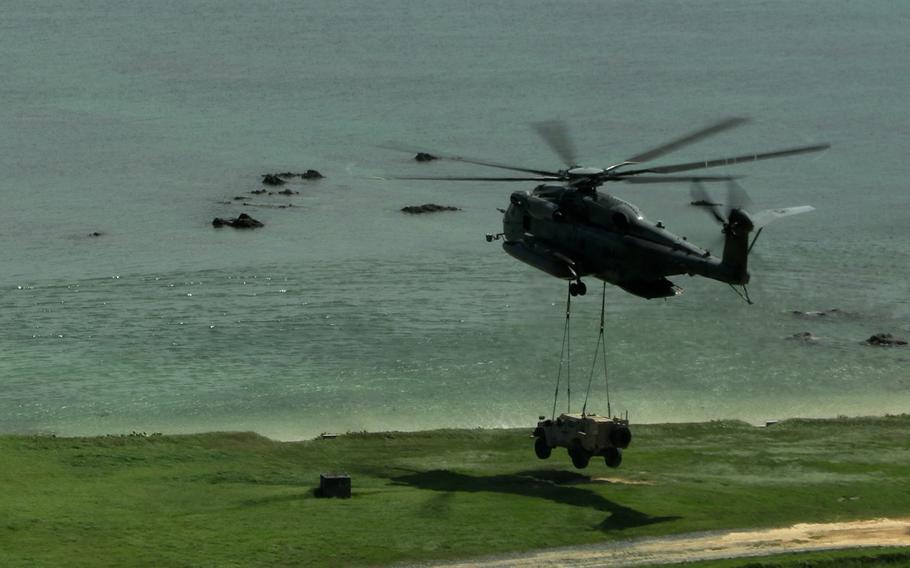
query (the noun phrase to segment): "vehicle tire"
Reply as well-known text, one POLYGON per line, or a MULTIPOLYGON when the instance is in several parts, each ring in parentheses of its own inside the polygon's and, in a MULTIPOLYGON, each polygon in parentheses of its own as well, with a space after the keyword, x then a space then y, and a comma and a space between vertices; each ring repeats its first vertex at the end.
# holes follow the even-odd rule
POLYGON ((613 446, 624 449, 628 447, 631 441, 632 436, 629 428, 625 426, 619 426, 612 429, 609 436, 610 441, 613 446))
POLYGON ((569 455, 574 466, 578 469, 585 469, 589 463, 591 455, 577 442, 573 447, 569 449, 569 455))
POLYGON ((571 296, 575 296, 579 295, 578 285, 574 282, 570 282, 569 287, 569 291, 571 296))
POLYGON ((540 459, 547 459, 550 457, 552 450, 543 437, 537 437, 535 440, 534 448, 536 456, 540 459))
POLYGON ((578 281, 576 290, 577 288, 578 295, 582 296, 586 295, 587 289, 586 285, 584 282, 578 281))
POLYGON ((605 450, 604 455, 605 465, 611 468, 615 468, 619 467, 622 461, 622 453, 620 449, 614 447, 610 447, 605 450))

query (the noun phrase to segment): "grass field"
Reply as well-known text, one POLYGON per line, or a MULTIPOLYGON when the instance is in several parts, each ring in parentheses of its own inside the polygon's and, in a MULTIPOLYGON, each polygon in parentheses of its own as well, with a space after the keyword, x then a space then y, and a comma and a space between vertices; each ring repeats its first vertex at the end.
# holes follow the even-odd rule
POLYGON ((90 438, 0 437, 0 566, 154 565, 161 566, 331 566, 441 560, 629 538, 728 528, 785 526, 793 523, 910 516, 910 415, 877 418, 786 421, 764 429, 737 422, 633 426, 634 439, 619 470, 608 469, 595 458, 585 470, 574 470, 565 452, 557 449, 546 462, 535 458, 528 430, 448 430, 408 433, 349 434, 333 439, 280 443, 249 433, 216 433, 180 436, 139 435, 90 438), (313 494, 321 472, 346 471, 353 479, 352 499, 318 499, 313 494))

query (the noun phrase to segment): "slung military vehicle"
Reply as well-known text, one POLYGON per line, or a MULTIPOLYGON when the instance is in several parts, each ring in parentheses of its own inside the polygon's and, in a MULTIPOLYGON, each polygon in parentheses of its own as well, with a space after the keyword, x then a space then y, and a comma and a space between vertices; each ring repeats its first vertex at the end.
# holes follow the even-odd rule
POLYGON ((606 466, 613 468, 620 466, 622 459, 622 450, 627 448, 631 441, 631 433, 627 419, 603 417, 584 413, 578 414, 562 414, 554 420, 541 417, 532 435, 535 439, 535 452, 538 458, 543 459, 549 458, 554 447, 565 447, 575 467, 579 469, 586 468, 592 456, 603 456, 606 466))

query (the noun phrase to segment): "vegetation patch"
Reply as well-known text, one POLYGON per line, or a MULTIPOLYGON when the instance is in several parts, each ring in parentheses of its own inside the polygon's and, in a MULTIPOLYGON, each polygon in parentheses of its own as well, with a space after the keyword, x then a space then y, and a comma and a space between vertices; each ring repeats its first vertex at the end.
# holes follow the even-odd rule
POLYGON ((179 436, 142 435, 89 438, 1 437, 0 500, 0 565, 60 566, 97 565, 267 566, 286 565, 333 566, 445 560, 688 532, 910 515, 910 457, 906 445, 910 415, 877 418, 785 421, 763 429, 730 421, 695 424, 633 425, 634 439, 619 470, 610 470, 597 460, 583 470, 575 470, 565 452, 556 450, 548 460, 537 460, 527 430, 446 430, 406 433, 358 433, 294 443, 276 442, 251 433, 215 433, 179 436), (320 473, 345 472, 352 476, 352 499, 321 499, 314 496, 320 473))

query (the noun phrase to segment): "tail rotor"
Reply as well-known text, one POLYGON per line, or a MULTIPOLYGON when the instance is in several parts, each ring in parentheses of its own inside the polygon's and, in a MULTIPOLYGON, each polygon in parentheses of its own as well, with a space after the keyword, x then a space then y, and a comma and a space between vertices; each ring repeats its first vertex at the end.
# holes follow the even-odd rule
POLYGON ((721 226, 724 243, 722 265, 727 268, 728 284, 742 286, 743 291, 740 295, 751 304, 745 285, 749 283, 748 259, 764 227, 777 219, 815 210, 812 206, 801 206, 766 210, 751 214, 747 210, 753 206, 752 200, 743 188, 730 179, 727 183, 727 194, 725 203, 716 202, 699 182, 695 182, 691 187, 690 192, 692 199, 691 204, 704 209, 721 226), (754 235, 750 240, 748 235, 754 231, 754 235))
POLYGON ((733 180, 727 180, 727 196, 725 202, 721 203, 714 200, 706 190, 701 182, 693 182, 690 190, 691 200, 691 205, 702 208, 719 224, 723 227, 722 234, 728 234, 737 228, 737 220, 742 224, 743 218, 737 219, 737 212, 743 213, 753 206, 752 200, 743 188, 733 180))

